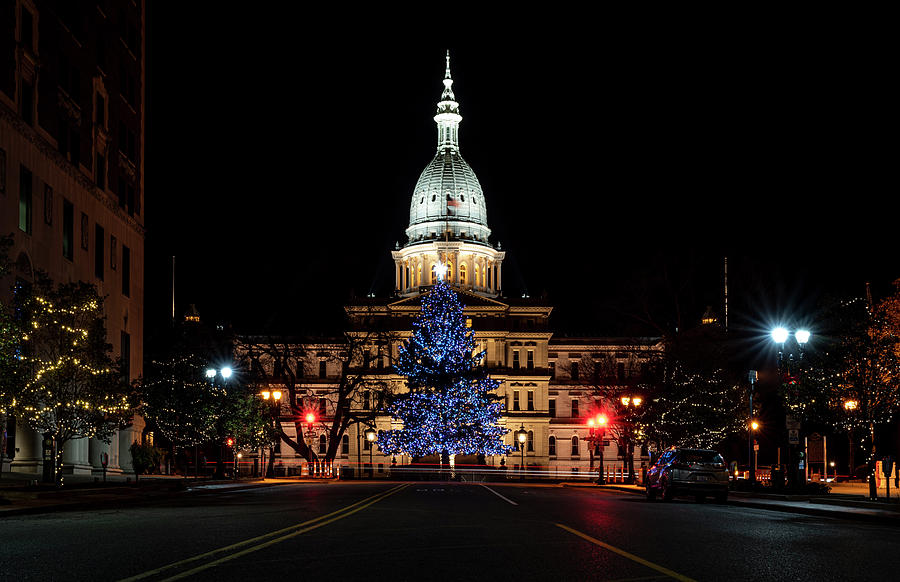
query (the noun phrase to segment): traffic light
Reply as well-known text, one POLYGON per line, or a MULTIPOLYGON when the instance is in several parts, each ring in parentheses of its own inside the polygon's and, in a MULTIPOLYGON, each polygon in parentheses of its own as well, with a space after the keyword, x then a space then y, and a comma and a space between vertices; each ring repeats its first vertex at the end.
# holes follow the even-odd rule
POLYGON ((226 440, 226 445, 230 447, 232 447, 234 444, 234 440, 232 437, 228 437, 226 440))
POLYGON ((305 417, 306 422, 310 425, 315 422, 316 418, 316 415, 312 412, 308 412, 305 417))

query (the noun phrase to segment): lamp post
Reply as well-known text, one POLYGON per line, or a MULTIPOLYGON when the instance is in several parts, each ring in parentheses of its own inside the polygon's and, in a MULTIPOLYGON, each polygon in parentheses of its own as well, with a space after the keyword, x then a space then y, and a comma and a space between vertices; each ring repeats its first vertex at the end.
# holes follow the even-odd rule
MULTIPOLYGON (((784 327, 780 326, 771 331, 771 338, 779 347, 777 358, 779 374, 782 383, 791 386, 798 386, 801 376, 803 357, 803 348, 810 339, 812 333, 803 329, 797 330, 792 334, 798 348, 798 358, 795 365, 794 353, 789 354, 785 361, 785 350, 786 342, 791 338, 791 333, 784 327)), ((796 460, 798 456, 795 452, 799 442, 800 421, 789 414, 786 419, 786 426, 789 432, 788 437, 788 461, 789 469, 787 474, 789 487, 795 488, 799 482, 804 484, 805 478, 800 477, 801 466, 796 460)), ((791 401, 800 397, 790 391, 786 396, 788 410, 793 406, 791 401)), ((804 457, 803 462, 807 462, 804 457)))
POLYGON ((374 448, 374 443, 377 437, 377 431, 372 427, 370 427, 365 430, 365 436, 366 440, 369 444, 370 458, 369 470, 369 474, 370 480, 374 478, 373 452, 374 448))
POLYGON ((754 488, 756 483, 756 467, 754 449, 755 432, 758 427, 758 423, 754 418, 754 410, 753 401, 755 385, 758 378, 758 374, 756 370, 750 370, 748 376, 750 386, 749 391, 749 402, 748 457, 749 474, 750 478, 751 488, 754 488))
MULTIPOLYGON (((623 421, 623 431, 625 440, 626 454, 626 459, 628 464, 629 472, 626 483, 630 484, 634 484, 635 477, 633 461, 633 446, 632 442, 633 425, 633 421, 623 421)), ((642 397, 635 395, 623 395, 620 399, 620 403, 625 414, 632 414, 628 410, 634 411, 642 405, 642 397)))
POLYGON ((527 441, 528 435, 523 423, 520 428, 516 433, 516 438, 519 444, 521 452, 521 458, 520 477, 524 482, 525 474, 525 444, 527 441))
POLYGON ((600 414, 595 417, 588 418, 588 424, 590 431, 590 470, 593 471, 594 449, 599 441, 600 445, 598 449, 599 458, 598 477, 597 483, 601 485, 605 484, 604 473, 604 462, 602 442, 607 422, 607 416, 600 414))
MULTIPOLYGON (((853 431, 852 426, 848 430, 849 451, 848 458, 849 466, 848 475, 853 479, 855 467, 855 459, 853 437, 853 431)), ((849 415, 854 414, 860 403, 854 399, 848 399, 843 402, 844 411, 849 415)))
MULTIPOLYGON (((220 419, 217 423, 217 434, 220 443, 218 457, 216 465, 215 477, 220 479, 224 477, 224 445, 222 432, 224 432, 220 419)), ((232 367, 224 366, 220 369, 210 368, 206 369, 206 376, 214 388, 217 386, 216 380, 220 375, 226 385, 233 373, 232 367)), ((195 447, 195 459, 197 449, 195 447)))
MULTIPOLYGON (((280 401, 283 393, 279 390, 263 390, 259 393, 265 402, 271 402, 272 410, 271 412, 273 421, 273 430, 277 431, 278 416, 280 411, 280 401)), ((274 446, 270 444, 269 458, 263 475, 267 478, 274 477, 274 446)))

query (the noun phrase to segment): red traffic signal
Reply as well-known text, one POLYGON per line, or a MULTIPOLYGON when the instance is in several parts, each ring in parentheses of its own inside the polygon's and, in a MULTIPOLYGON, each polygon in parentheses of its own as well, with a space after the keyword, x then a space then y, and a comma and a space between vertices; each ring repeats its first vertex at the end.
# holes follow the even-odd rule
POLYGON ((308 412, 305 417, 305 419, 308 424, 313 424, 311 423, 315 422, 316 418, 315 414, 311 412, 308 412))
POLYGON ((234 444, 234 440, 232 437, 228 437, 226 440, 226 442, 227 446, 232 447, 234 444))

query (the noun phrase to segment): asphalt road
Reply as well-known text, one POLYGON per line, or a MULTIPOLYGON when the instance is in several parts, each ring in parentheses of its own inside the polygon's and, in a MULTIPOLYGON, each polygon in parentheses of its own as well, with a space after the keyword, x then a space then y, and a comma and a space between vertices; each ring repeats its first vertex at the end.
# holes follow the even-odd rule
POLYGON ((339 483, 289 485, 158 501, 134 508, 71 512, 5 518, 0 521, 0 580, 33 580, 260 580, 264 579, 319 580, 652 580, 656 579, 735 580, 896 580, 896 549, 900 547, 900 532, 890 527, 685 500, 651 502, 628 493, 527 485, 424 483, 339 483))

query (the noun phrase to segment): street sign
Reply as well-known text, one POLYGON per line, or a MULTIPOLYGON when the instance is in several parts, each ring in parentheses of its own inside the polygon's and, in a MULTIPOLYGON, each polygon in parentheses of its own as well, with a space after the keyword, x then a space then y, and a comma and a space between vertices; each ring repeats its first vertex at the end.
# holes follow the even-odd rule
POLYGON ((883 458, 882 463, 882 470, 884 475, 888 478, 891 476, 894 463, 893 457, 888 456, 883 458))
POLYGON ((754 442, 753 447, 754 451, 759 451, 759 445, 758 441, 754 440, 754 442))
POLYGON ((799 429, 792 429, 788 431, 788 443, 794 445, 799 444, 800 440, 799 439, 799 429))
POLYGON ((799 431, 801 427, 800 421, 791 415, 786 415, 785 420, 787 430, 795 430, 799 431))

